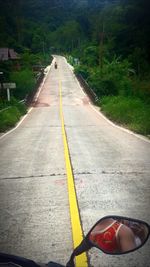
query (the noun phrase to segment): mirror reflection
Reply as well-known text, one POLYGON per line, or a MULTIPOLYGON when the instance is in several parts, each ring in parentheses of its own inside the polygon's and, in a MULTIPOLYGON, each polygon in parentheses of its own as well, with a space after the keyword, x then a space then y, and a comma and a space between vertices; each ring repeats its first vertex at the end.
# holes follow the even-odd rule
POLYGON ((144 243, 146 239, 149 232, 149 230, 146 224, 132 220, 128 220, 121 217, 117 218, 113 217, 109 217, 111 218, 105 218, 96 224, 96 226, 92 230, 89 235, 89 239, 92 243, 92 244, 101 249, 105 252, 107 253, 114 254, 120 254, 128 252, 136 249, 144 243))

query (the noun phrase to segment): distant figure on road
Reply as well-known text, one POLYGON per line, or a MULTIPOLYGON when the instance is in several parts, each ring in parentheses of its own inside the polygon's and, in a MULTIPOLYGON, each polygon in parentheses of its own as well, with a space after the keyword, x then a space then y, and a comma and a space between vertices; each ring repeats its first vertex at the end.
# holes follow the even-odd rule
POLYGON ((135 238, 134 234, 130 228, 123 224, 115 220, 111 219, 106 219, 98 224, 92 231, 90 234, 89 238, 91 242, 101 248, 105 251, 109 253, 120 253, 132 250, 132 249, 136 248, 135 239, 135 238))
POLYGON ((57 63, 55 61, 55 69, 57 69, 57 63))

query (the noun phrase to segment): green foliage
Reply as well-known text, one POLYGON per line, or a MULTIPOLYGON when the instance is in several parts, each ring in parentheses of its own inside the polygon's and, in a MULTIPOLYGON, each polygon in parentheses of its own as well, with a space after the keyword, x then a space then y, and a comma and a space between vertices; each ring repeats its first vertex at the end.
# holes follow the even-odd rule
POLYGON ((27 113, 26 112, 26 108, 25 104, 18 102, 18 100, 13 97, 11 97, 10 101, 9 101, 5 99, 0 99, 0 110, 13 106, 14 106, 23 114, 27 113))
POLYGON ((94 45, 92 46, 88 46, 88 47, 84 49, 83 53, 83 57, 82 60, 83 64, 90 66, 88 67, 93 67, 97 65, 98 65, 99 59, 99 50, 98 46, 94 46, 94 45))
POLYGON ((4 131, 11 127, 12 127, 16 124, 19 119, 21 115, 21 114, 17 108, 15 107, 10 107, 10 108, 4 111, 0 112, 0 131, 4 131))
POLYGON ((7 102, 9 106, 15 106, 19 111, 22 115, 26 114, 27 109, 24 103, 17 102, 19 101, 13 97, 12 97, 10 102, 7 102))
POLYGON ((79 65, 74 67, 76 68, 74 70, 75 74, 79 74, 83 76, 82 77, 86 80, 89 76, 89 72, 88 67, 87 67, 84 65, 79 65))
POLYGON ((5 100, 0 98, 0 110, 7 108, 9 106, 10 106, 9 102, 5 100))
POLYGON ((30 93, 34 88, 35 84, 35 80, 32 71, 28 69, 25 69, 18 72, 12 72, 10 75, 10 77, 11 81, 16 83, 16 89, 14 91, 14 96, 15 96, 20 99, 22 99, 26 97, 26 95, 30 93))
POLYGON ((0 109, 3 108, 7 108, 4 110, 0 111, 0 132, 7 130, 12 127, 17 123, 21 116, 25 114, 26 112, 26 108, 24 104, 20 103, 18 103, 18 101, 13 98, 12 98, 10 102, 5 101, 5 102, 0 101, 0 109))
POLYGON ((88 81, 90 85, 97 94, 98 96, 111 95, 115 95, 119 94, 126 95, 130 95, 132 94, 132 90, 131 83, 129 77, 130 67, 130 63, 126 60, 121 61, 119 58, 114 57, 114 58, 110 63, 109 61, 105 59, 103 66, 103 68, 98 67, 90 69, 90 74, 88 78, 88 81))
POLYGON ((13 65, 12 61, 0 61, 0 72, 4 73, 2 74, 0 74, 0 82, 5 82, 9 81, 9 75, 13 67, 13 65))
POLYGON ((138 47, 136 47, 128 57, 129 61, 131 61, 135 70, 136 70, 136 74, 140 77, 142 78, 146 74, 150 71, 150 67, 149 67, 146 53, 145 49, 142 49, 138 47))
POLYGON ((143 100, 146 104, 150 104, 150 77, 146 77, 148 78, 144 80, 142 80, 135 76, 136 77, 133 77, 131 81, 132 83, 133 92, 134 96, 136 96, 143 100))
POLYGON ((61 26, 50 36, 52 43, 53 41, 54 46, 64 51, 74 51, 72 50, 80 46, 80 41, 82 38, 82 32, 79 23, 73 20, 68 21, 70 22, 63 23, 65 24, 61 26))
POLYGON ((76 1, 67 0, 65 1, 56 1, 29 0, 25 1, 1 1, 0 20, 0 47, 10 47, 14 48, 19 52, 23 52, 26 48, 30 49, 33 53, 46 53, 50 52, 53 46, 54 51, 68 52, 76 50, 83 59, 82 63, 92 66, 97 65, 99 45, 101 40, 102 32, 104 37, 103 50, 105 57, 109 55, 111 60, 114 54, 123 55, 125 58, 129 56, 138 74, 142 74, 147 70, 150 59, 149 45, 150 41, 150 18, 149 13, 150 5, 148 0, 138 0, 106 1, 92 1, 92 4, 79 6, 76 1), (86 50, 82 45, 86 42, 88 42, 86 50))
POLYGON ((22 55, 21 53, 21 63, 23 67, 23 68, 27 68, 32 69, 33 66, 38 65, 45 66, 49 64, 50 64, 50 63, 52 59, 50 55, 48 54, 38 53, 34 54, 30 52, 30 51, 26 49, 22 55))
POLYGON ((101 108, 104 113, 111 119, 116 122, 127 127, 128 128, 138 133, 148 135, 150 134, 150 119, 149 121, 150 113, 150 107, 143 102, 143 101, 138 98, 125 97, 121 96, 108 96, 110 97, 106 97, 102 98, 101 103, 101 108))

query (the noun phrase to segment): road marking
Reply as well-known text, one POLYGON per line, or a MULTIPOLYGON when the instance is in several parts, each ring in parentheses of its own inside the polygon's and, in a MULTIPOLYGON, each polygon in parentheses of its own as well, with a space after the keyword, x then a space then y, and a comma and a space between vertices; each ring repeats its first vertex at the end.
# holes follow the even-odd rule
MULTIPOLYGON (((70 213, 72 229, 72 233, 74 248, 78 246, 81 242, 83 239, 83 233, 81 225, 79 211, 78 207, 77 198, 75 187, 73 174, 70 157, 69 153, 69 149, 67 139, 64 122, 63 110, 62 103, 62 86, 61 81, 59 81, 59 85, 60 103, 60 114, 62 129, 63 142, 64 146, 64 151, 66 167, 67 176, 68 184, 69 203, 70 205, 70 213)), ((88 266, 86 253, 84 253, 76 257, 76 267, 86 267, 88 266)))

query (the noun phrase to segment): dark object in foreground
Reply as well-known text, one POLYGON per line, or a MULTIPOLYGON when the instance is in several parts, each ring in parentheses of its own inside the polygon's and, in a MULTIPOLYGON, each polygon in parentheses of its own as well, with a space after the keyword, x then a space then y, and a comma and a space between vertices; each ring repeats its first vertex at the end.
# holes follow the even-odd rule
MULTIPOLYGON (((103 252, 107 254, 114 255, 119 255, 129 253, 134 251, 138 249, 144 245, 148 239, 150 234, 150 228, 149 224, 143 221, 125 217, 117 216, 108 216, 101 219, 94 225, 78 247, 74 249, 73 253, 72 253, 69 261, 66 266, 67 267, 75 267, 74 260, 75 256, 77 256, 87 251, 93 247, 95 247, 99 249, 103 252)), ((13 267, 17 266, 24 267, 38 267, 42 266, 55 267, 65 267, 54 262, 50 262, 46 264, 38 264, 31 260, 20 257, 15 256, 2 253, 0 253, 0 266, 4 267, 13 267)))
POLYGON ((146 222, 139 220, 125 217, 117 216, 108 216, 101 219, 94 225, 86 236, 81 243, 73 252, 68 263, 67 263, 66 267, 74 267, 74 258, 82 253, 87 251, 93 247, 95 247, 99 249, 103 252, 107 254, 114 255, 120 255, 129 253, 134 251, 140 248, 145 244, 149 237, 150 233, 150 226, 146 222))

